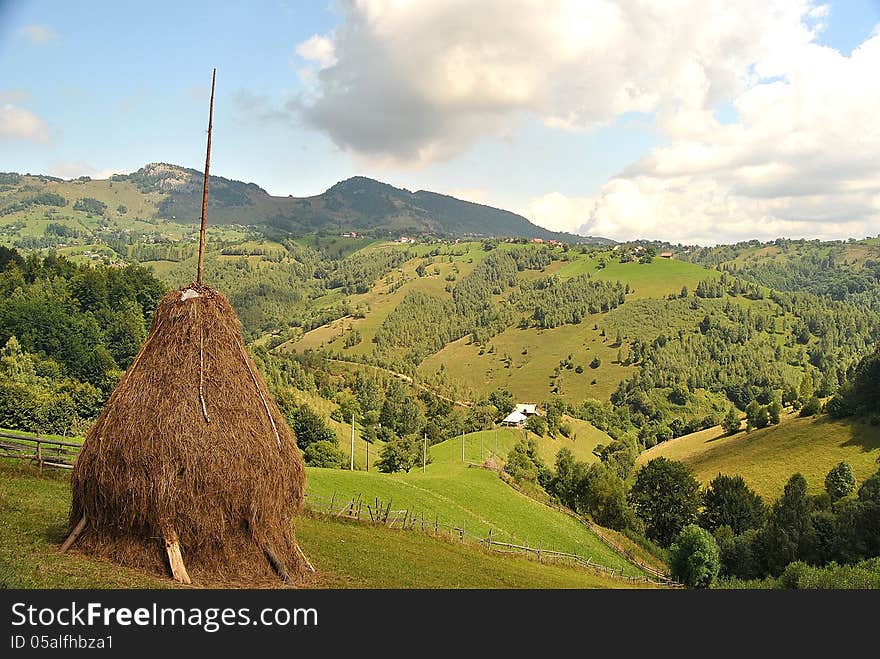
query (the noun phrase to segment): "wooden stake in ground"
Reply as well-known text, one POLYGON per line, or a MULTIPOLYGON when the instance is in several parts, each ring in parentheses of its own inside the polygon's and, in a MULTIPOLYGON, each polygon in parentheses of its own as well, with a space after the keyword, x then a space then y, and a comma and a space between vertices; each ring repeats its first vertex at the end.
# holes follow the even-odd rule
POLYGON ((169 529, 164 534, 164 539, 168 558, 173 578, 177 581, 186 584, 191 584, 191 580, 185 567, 180 548, 178 537, 176 533, 173 529, 169 529))
POLYGON ((60 551, 63 553, 67 551, 84 529, 86 524, 86 518, 84 515, 74 528, 61 546, 60 551))
POLYGON ((200 236, 197 271, 197 283, 202 285, 204 252, 206 231, 207 211, 208 194, 212 128, 213 118, 213 107, 216 76, 216 69, 214 67, 212 77, 212 86, 209 111, 209 118, 207 138, 206 161, 205 165, 201 217, 200 236))

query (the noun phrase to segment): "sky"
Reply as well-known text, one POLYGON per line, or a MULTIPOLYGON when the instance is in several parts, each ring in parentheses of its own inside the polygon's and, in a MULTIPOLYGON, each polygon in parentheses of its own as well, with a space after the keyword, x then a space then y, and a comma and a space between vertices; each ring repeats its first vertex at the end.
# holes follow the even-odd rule
POLYGON ((311 196, 350 176, 364 175, 412 190, 428 189, 518 212, 544 227, 624 240, 642 238, 706 244, 781 237, 834 239, 880 235, 880 0, 667 0, 378 0, 119 3, 94 0, 74 2, 0 0, 0 170, 100 178, 163 161, 202 170, 211 69, 218 67, 211 173, 258 184, 274 195, 311 196))

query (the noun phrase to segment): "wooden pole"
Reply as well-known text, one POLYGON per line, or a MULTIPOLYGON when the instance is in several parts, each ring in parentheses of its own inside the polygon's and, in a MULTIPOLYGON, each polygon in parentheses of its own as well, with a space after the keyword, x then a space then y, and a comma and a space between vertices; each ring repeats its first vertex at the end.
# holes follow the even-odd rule
POLYGON ((86 518, 84 515, 63 543, 60 549, 61 553, 63 553, 67 551, 84 529, 86 524, 86 518))
POLYGON ((209 174, 212 130, 213 116, 213 108, 216 74, 216 69, 214 67, 212 77, 212 85, 209 110, 209 117, 207 137, 206 159, 204 175, 203 192, 201 215, 200 236, 197 271, 197 283, 201 285, 203 277, 203 268, 207 215, 207 210, 209 183, 209 174))
POLYGON ((368 473, 369 469, 369 441, 365 441, 366 453, 366 470, 368 473))
POLYGON ((186 584, 191 584, 191 580, 185 567, 180 548, 178 537, 176 533, 173 529, 168 529, 164 535, 166 551, 173 578, 177 581, 186 584))
POLYGON ((282 582, 288 583, 289 579, 289 573, 284 565, 272 549, 268 545, 264 547, 264 551, 269 562, 272 567, 278 575, 282 582))
POLYGON ((423 475, 426 471, 426 463, 427 441, 427 436, 425 431, 424 435, 423 446, 423 475))
POLYGON ((355 417, 352 411, 351 422, 351 436, 350 459, 350 470, 354 471, 354 450, 355 428, 355 417))
POLYGON ((461 458, 462 462, 465 462, 465 446, 464 431, 462 431, 461 438, 461 458))

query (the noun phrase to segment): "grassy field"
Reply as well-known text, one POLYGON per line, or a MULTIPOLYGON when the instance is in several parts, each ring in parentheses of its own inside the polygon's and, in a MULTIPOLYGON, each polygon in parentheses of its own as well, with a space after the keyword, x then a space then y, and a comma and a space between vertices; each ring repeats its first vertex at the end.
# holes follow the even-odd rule
POLYGON ((598 279, 628 283, 635 298, 661 298, 671 293, 678 294, 684 285, 693 290, 699 281, 705 279, 715 279, 720 277, 720 273, 714 270, 707 269, 700 265, 674 259, 655 258, 648 265, 635 262, 621 263, 612 250, 601 256, 582 257, 570 262, 559 270, 560 277, 571 277, 587 273, 598 279), (597 270, 598 261, 603 257, 606 261, 606 268, 597 270))
MULTIPOLYGON (((486 551, 477 546, 447 541, 416 532, 408 532, 302 515, 295 519, 299 540, 318 571, 304 586, 326 588, 625 588, 627 583, 572 567, 542 564, 522 557, 510 557, 486 551)), ((34 468, 0 459, 0 588, 166 588, 179 587, 170 579, 129 569, 73 551, 63 555, 56 550, 66 531, 69 502, 68 474, 58 472, 37 473, 34 468)))
POLYGON ((632 374, 634 368, 617 363, 618 347, 612 346, 614 337, 601 337, 602 327, 594 328, 603 319, 599 313, 576 325, 564 325, 550 330, 510 328, 493 337, 486 348, 473 344, 468 336, 450 344, 424 361, 418 371, 422 376, 442 375, 452 382, 461 383, 478 395, 485 395, 500 387, 509 389, 519 400, 541 403, 549 399, 554 392, 571 402, 579 402, 586 398, 607 399, 621 381, 632 374), (563 369, 555 378, 554 371, 568 355, 572 355, 573 369, 563 369), (594 369, 589 366, 595 356, 602 364, 594 369), (507 369, 504 359, 507 354, 513 359, 507 369), (583 373, 575 372, 578 365, 582 367, 583 373))
POLYGON ((640 464, 659 456, 684 462, 692 467, 701 482, 706 483, 720 473, 741 475, 749 486, 769 501, 779 497, 788 479, 796 472, 803 473, 813 494, 824 490, 824 477, 831 468, 841 461, 850 462, 859 483, 880 468, 880 427, 835 420, 822 416, 813 418, 788 418, 779 425, 749 433, 743 432, 727 437, 719 427, 713 428, 663 443, 642 454, 639 459, 640 464))
MULTIPOLYGON (((611 550, 583 525, 572 517, 552 509, 512 489, 501 480, 495 472, 484 469, 468 467, 469 463, 482 463, 495 448, 495 431, 486 431, 465 436, 465 462, 461 460, 461 439, 452 439, 429 448, 432 461, 424 474, 419 467, 409 473, 383 474, 371 472, 308 468, 308 492, 326 499, 348 500, 360 495, 365 502, 373 502, 376 497, 396 510, 406 509, 433 522, 437 518, 448 526, 463 527, 468 534, 483 539, 492 528, 494 537, 505 540, 510 539, 519 544, 580 554, 598 563, 636 575, 641 573, 611 550)), ((499 430, 498 435, 498 455, 504 455, 521 436, 521 431, 499 430)), ((548 440, 562 444, 571 440, 548 440)))

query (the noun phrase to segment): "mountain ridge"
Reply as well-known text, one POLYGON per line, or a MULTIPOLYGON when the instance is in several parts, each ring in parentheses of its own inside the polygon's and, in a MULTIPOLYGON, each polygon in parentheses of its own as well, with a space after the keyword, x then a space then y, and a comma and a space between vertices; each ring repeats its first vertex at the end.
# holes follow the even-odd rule
MULTIPOLYGON (((290 233, 305 233, 322 230, 365 231, 390 234, 423 233, 454 237, 538 238, 570 243, 614 244, 610 239, 553 231, 537 225, 521 215, 500 208, 459 199, 453 196, 426 190, 412 191, 360 175, 339 181, 320 194, 306 197, 273 196, 257 184, 210 175, 209 215, 212 222, 220 224, 263 224, 290 233)), ((149 163, 131 174, 115 174, 110 180, 133 182, 141 192, 165 195, 157 208, 162 217, 195 222, 199 216, 203 172, 169 163, 149 163)))

